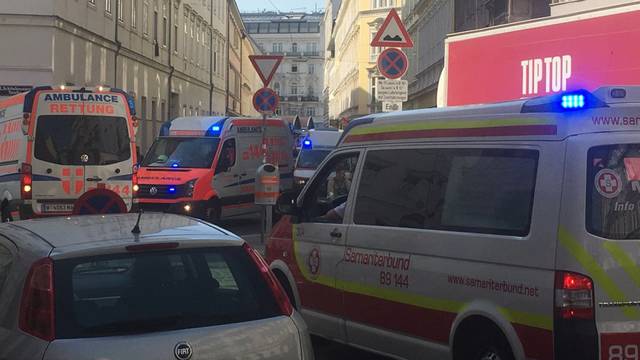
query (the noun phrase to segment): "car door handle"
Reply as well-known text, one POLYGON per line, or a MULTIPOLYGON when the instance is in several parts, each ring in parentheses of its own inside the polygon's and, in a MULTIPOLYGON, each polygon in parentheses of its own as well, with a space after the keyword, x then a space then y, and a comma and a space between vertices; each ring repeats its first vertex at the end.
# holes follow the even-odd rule
POLYGON ((85 179, 88 181, 102 181, 102 178, 101 178, 97 176, 93 176, 95 177, 87 178, 85 179))
POLYGON ((244 173, 240 174, 241 177, 243 177, 247 175, 247 173, 244 173))
POLYGON ((336 228, 330 234, 331 237, 336 239, 340 239, 342 237, 342 233, 336 228))

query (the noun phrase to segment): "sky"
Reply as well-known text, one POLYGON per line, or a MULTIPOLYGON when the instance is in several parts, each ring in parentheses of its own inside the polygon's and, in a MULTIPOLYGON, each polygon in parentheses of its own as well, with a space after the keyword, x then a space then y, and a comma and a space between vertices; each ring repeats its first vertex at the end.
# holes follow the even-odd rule
POLYGON ((295 11, 300 11, 311 12, 315 10, 317 5, 317 9, 322 9, 324 5, 324 0, 235 0, 241 12, 261 10, 274 11, 277 9, 282 12, 295 11))

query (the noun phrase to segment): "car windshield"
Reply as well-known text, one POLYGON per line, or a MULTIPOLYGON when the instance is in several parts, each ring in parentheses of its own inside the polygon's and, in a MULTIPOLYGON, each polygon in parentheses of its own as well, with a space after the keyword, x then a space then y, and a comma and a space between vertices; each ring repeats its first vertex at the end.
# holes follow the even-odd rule
POLYGON ((210 168, 219 143, 219 138, 211 137, 204 137, 200 138, 192 137, 160 137, 155 141, 142 162, 142 166, 151 167, 171 167, 194 168, 210 168))
POLYGON ((131 158, 131 144, 126 119, 122 117, 96 116, 50 115, 44 115, 37 118, 34 155, 39 160, 62 165, 106 165, 121 162, 131 158))
POLYGON ((586 221, 588 231, 595 235, 611 239, 619 239, 640 238, 640 214, 636 207, 640 202, 640 159, 640 144, 617 144, 593 147, 589 150, 587 164, 587 216, 586 221))
POLYGON ((324 159, 332 150, 319 150, 315 149, 313 150, 302 150, 299 155, 297 161, 296 168, 302 168, 315 169, 324 159))
POLYGON ((278 316, 278 305, 259 271, 242 247, 219 247, 172 251, 100 256, 55 261, 56 305, 56 336, 61 339, 106 336, 184 329, 250 321, 278 316))

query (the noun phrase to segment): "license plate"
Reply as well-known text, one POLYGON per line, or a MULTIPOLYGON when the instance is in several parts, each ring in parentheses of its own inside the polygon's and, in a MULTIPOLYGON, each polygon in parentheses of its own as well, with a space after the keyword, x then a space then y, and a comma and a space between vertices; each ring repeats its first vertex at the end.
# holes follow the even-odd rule
POLYGON ((601 360, 640 360, 640 333, 609 333, 601 335, 601 360))
POLYGON ((46 204, 42 204, 42 209, 44 213, 69 213, 73 212, 74 207, 74 203, 59 204, 61 203, 44 203, 46 204))

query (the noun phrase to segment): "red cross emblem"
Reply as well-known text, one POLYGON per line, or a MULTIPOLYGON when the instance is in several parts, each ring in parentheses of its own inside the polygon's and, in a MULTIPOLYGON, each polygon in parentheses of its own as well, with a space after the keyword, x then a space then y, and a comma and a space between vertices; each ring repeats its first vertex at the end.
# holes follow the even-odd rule
POLYGON ((619 195, 622 189, 622 184, 620 176, 613 170, 609 169, 602 169, 596 174, 595 179, 595 185, 596 189, 600 195, 606 198, 613 198, 619 195))

